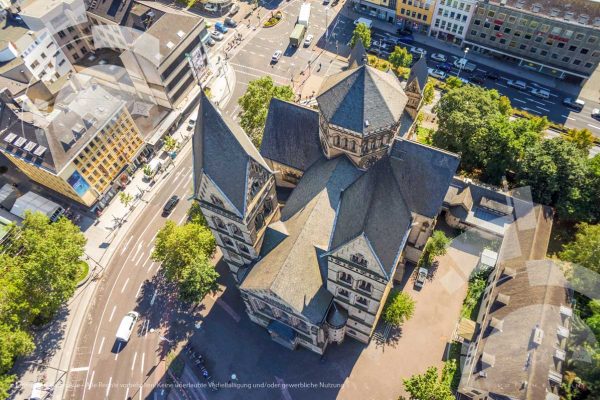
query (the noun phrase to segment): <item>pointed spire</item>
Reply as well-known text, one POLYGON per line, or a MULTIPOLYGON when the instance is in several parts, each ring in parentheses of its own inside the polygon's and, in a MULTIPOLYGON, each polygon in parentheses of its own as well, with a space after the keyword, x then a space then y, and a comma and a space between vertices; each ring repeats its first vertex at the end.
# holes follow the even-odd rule
POLYGON ((348 61, 349 69, 352 69, 367 64, 368 60, 367 53, 363 44, 361 40, 357 40, 355 45, 350 54, 348 61))

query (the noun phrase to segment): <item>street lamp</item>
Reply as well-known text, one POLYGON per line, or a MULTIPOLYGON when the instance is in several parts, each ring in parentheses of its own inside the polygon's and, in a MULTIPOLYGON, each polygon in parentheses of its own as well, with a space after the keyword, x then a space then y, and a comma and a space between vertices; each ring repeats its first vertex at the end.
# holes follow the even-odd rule
POLYGON ((460 62, 459 70, 457 75, 457 79, 459 77, 463 67, 467 60, 466 57, 469 51, 469 49, 467 46, 464 50, 464 55, 462 60, 465 60, 460 62))
POLYGON ((325 34, 326 38, 326 44, 328 40, 328 16, 329 6, 327 6, 325 7, 326 19, 326 30, 325 34))

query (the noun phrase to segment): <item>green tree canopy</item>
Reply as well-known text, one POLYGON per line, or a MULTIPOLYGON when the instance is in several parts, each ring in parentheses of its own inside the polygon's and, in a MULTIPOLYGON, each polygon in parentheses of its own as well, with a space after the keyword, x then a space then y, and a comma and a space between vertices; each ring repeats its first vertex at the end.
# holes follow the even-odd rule
POLYGON ((423 91, 423 103, 426 105, 430 104, 433 102, 435 95, 435 87, 433 83, 434 82, 429 81, 425 86, 424 90, 423 91))
POLYGON ((440 375, 437 367, 431 367, 423 374, 413 376, 403 381, 405 389, 410 395, 410 400, 454 400, 455 397, 451 389, 451 383, 453 375, 457 368, 455 360, 449 360, 444 365, 441 375, 440 375))
POLYGON ((179 144, 176 139, 169 135, 164 138, 164 150, 168 152, 174 151, 178 148, 179 144))
POLYGON ((592 133, 587 129, 569 129, 567 133, 564 135, 564 139, 573 143, 578 148, 584 152, 588 153, 592 147, 594 143, 594 137, 592 133))
POLYGON ((359 39, 362 41, 363 45, 366 49, 370 47, 371 43, 371 30, 367 26, 367 25, 363 23, 358 23, 353 32, 352 37, 350 43, 350 47, 353 49, 359 39))
POLYGON ((383 312, 383 319, 388 323, 394 326, 399 326, 414 315, 415 301, 406 293, 401 291, 397 291, 390 294, 386 302, 385 308, 383 312))
POLYGON ((445 83, 446 89, 455 89, 464 86, 463 81, 462 81, 457 77, 453 76, 449 76, 446 80, 445 83))
POLYGON ((428 240, 425 246, 421 260, 428 265, 432 263, 436 257, 446 254, 447 249, 451 242, 451 239, 447 237, 443 231, 436 230, 428 240))
POLYGON ((396 69, 399 67, 409 67, 412 62, 413 58, 412 54, 404 47, 399 46, 395 46, 394 50, 390 55, 388 60, 394 67, 396 69))
POLYGON ((600 274, 600 225, 591 225, 586 223, 582 223, 577 226, 577 232, 574 240, 564 245, 558 257, 562 260, 571 262, 600 274))
POLYGON ((219 274, 211 263, 205 254, 195 259, 183 269, 182 274, 180 288, 180 296, 183 301, 190 302, 194 302, 202 300, 207 293, 216 291, 218 287, 217 281, 219 274))
POLYGON ((244 95, 237 100, 241 108, 240 125, 245 131, 251 139, 255 146, 259 147, 262 140, 262 136, 267 117, 268 109, 270 102, 273 97, 286 101, 292 101, 294 98, 294 92, 290 86, 280 86, 276 85, 270 76, 265 76, 249 82, 247 89, 244 95))

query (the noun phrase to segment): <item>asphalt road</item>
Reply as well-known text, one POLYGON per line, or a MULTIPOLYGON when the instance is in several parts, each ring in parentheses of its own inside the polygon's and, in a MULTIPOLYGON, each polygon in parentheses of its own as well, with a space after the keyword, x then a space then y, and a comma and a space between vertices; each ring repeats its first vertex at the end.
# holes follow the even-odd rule
MULTIPOLYGON (((600 138, 600 122, 591 117, 591 111, 595 108, 600 108, 600 103, 587 101, 584 108, 580 113, 562 105, 562 100, 570 95, 554 90, 550 90, 550 99, 543 99, 529 94, 532 88, 543 88, 543 87, 521 76, 516 76, 485 66, 478 65, 474 73, 491 72, 497 72, 501 77, 498 81, 486 80, 483 86, 490 89, 495 89, 510 99, 513 106, 539 116, 547 116, 549 120, 564 125, 569 128, 588 129, 596 136, 600 138), (506 82, 511 79, 524 81, 528 86, 527 90, 523 91, 507 86, 506 82)), ((443 53, 451 63, 456 57, 438 49, 416 42, 413 45, 427 50, 427 59, 429 67, 434 67, 439 63, 431 59, 432 53, 443 53)), ((377 42, 391 36, 389 33, 374 28, 372 32, 372 42, 377 42)), ((460 76, 468 79, 470 73, 463 70, 460 76)), ((454 68, 449 74, 458 75, 458 69, 454 68)))
MULTIPOLYGON (((103 274, 102 280, 89 311, 88 319, 81 332, 71 368, 70 382, 72 386, 66 397, 73 399, 109 399, 145 398, 164 374, 164 359, 171 341, 170 328, 174 314, 178 309, 176 301, 164 287, 159 273, 159 265, 150 259, 156 235, 167 219, 179 224, 184 223, 189 205, 187 199, 191 192, 191 153, 189 146, 187 152, 178 156, 184 158, 182 163, 167 173, 162 184, 116 249, 103 274), (114 339, 122 317, 131 310, 139 312, 140 318, 128 343, 124 345, 114 339), (168 218, 161 216, 162 209, 167 200, 175 194, 182 198, 168 218)), ((157 392, 153 398, 160 398, 160 392, 157 392)))

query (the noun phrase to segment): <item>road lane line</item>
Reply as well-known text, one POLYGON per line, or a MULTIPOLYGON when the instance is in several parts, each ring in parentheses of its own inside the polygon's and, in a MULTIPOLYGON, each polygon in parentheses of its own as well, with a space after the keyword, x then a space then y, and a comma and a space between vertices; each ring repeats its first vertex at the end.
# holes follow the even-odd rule
POLYGON ((151 258, 153 249, 155 248, 153 247, 150 252, 146 258, 142 263, 141 265, 146 265, 149 259, 151 258))
POLYGON ((129 281, 129 279, 128 277, 124 284, 121 290, 121 293, 123 293, 129 281))
POLYGON ((141 291, 142 285, 143 287, 143 283, 144 282, 140 283, 140 285, 136 293, 136 294, 135 298, 137 299, 138 298, 141 291))
POLYGON ((70 372, 78 372, 85 371, 89 370, 89 366, 85 367, 82 367, 72 368, 71 367, 70 372))
POLYGON ((153 295, 151 299, 150 305, 152 306, 154 303, 156 299, 157 293, 156 289, 155 288, 153 295))
POLYGON ((96 370, 92 371, 92 374, 89 381, 88 386, 88 390, 90 390, 92 385, 94 376, 95 375, 95 371, 96 370))
POLYGON ((116 310, 116 305, 114 306, 109 318, 108 322, 111 322, 113 317, 116 310))
POLYGON ((595 129, 600 129, 600 127, 590 124, 587 125, 595 129))
POLYGON ((100 354, 102 350, 105 340, 105 337, 102 337, 101 341, 97 354, 100 354))
POLYGON ((125 400, 128 400, 129 398, 129 389, 131 388, 127 387, 126 389, 125 400))
POLYGON ((118 356, 120 352, 121 348, 121 342, 119 341, 118 343, 116 352, 115 357, 115 362, 118 358, 118 356))
POLYGON ((134 369, 137 356, 137 352, 135 352, 133 359, 132 365, 131 368, 132 372, 134 369))
POLYGON ((498 83, 496 83, 496 85, 504 88, 508 89, 508 86, 498 83))
POLYGON ((133 236, 131 236, 125 245, 125 246, 121 252, 120 255, 123 255, 124 253, 127 249, 130 243, 133 238, 133 236))
POLYGON ((549 112, 550 112, 550 110, 542 107, 540 106, 534 106, 544 111, 549 112))
POLYGON ((109 379, 109 380, 106 391, 106 396, 108 399, 108 397, 110 390, 112 382, 112 375, 109 379))
POLYGON ((520 99, 514 98, 513 101, 515 101, 525 104, 527 104, 527 102, 520 99))
POLYGON ((561 117, 566 118, 570 120, 574 120, 572 121, 576 120, 576 119, 566 115, 561 115, 561 117))
POLYGON ((134 260, 134 264, 136 264, 137 265, 141 260, 145 254, 145 252, 142 252, 139 257, 135 262, 134 260))
POLYGON ((181 225, 183 221, 187 218, 187 214, 184 214, 183 216, 178 223, 178 225, 181 225))
POLYGON ((156 263, 157 262, 153 262, 149 265, 148 270, 148 272, 150 272, 156 263))
POLYGON ((139 242, 137 249, 132 258, 132 260, 135 259, 141 250, 142 248, 143 242, 141 242, 140 244, 139 242))
POLYGON ((144 363, 145 357, 145 353, 142 353, 142 355, 140 367, 140 371, 143 375, 144 369, 144 363))
POLYGON ((139 390, 139 399, 142 400, 143 398, 142 394, 143 390, 143 385, 140 385, 139 390))
POLYGON ((150 242, 153 242, 154 240, 157 236, 158 235, 158 231, 157 231, 150 240, 150 242))

